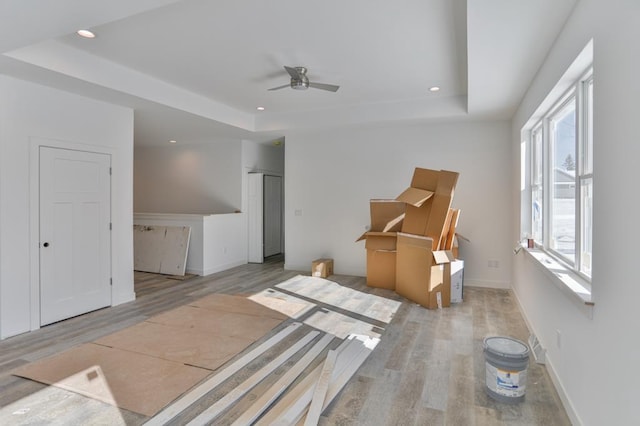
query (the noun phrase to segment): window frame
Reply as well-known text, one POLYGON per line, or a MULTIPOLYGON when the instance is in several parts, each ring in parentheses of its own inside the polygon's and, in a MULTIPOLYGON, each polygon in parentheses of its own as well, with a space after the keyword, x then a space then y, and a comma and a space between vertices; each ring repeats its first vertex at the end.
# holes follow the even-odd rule
POLYGON ((591 271, 592 252, 584 249, 587 242, 592 248, 593 179, 593 68, 591 66, 576 79, 571 84, 532 125, 527 133, 529 145, 528 152, 530 156, 528 163, 530 168, 529 177, 530 211, 529 236, 534 239, 537 247, 545 251, 557 261, 589 283, 591 282, 591 271), (553 228, 552 215, 554 191, 553 185, 555 172, 554 167, 552 137, 552 119, 561 111, 575 98, 575 137, 573 155, 575 159, 574 194, 575 207, 574 214, 574 249, 573 260, 551 247, 553 228), (542 190, 541 222, 541 232, 536 232, 535 207, 535 195, 538 190, 542 190), (587 219, 584 211, 585 193, 591 194, 588 200, 589 214, 587 219), (535 139, 538 134, 542 139, 540 154, 535 139), (541 154, 542 167, 537 167, 536 155, 541 154), (537 173, 542 169, 542 184, 539 183, 537 173), (589 186, 588 191, 584 191, 583 185, 589 186), (589 256, 587 267, 585 262, 589 256))

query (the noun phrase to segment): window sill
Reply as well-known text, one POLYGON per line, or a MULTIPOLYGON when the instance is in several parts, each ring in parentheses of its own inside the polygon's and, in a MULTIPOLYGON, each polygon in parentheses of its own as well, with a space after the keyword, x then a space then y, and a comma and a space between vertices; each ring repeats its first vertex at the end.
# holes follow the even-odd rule
POLYGON ((566 295, 581 308, 590 319, 592 319, 594 302, 593 302, 590 288, 590 284, 581 277, 557 261, 543 250, 522 247, 530 260, 545 272, 552 282, 566 295))

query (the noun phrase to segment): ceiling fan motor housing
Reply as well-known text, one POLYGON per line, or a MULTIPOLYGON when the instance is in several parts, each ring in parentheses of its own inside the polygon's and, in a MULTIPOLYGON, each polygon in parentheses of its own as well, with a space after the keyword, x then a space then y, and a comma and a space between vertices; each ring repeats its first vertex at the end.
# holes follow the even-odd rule
POLYGON ((290 85, 284 85, 268 89, 270 91, 278 90, 290 87, 296 90, 305 90, 309 88, 319 89, 334 92, 338 90, 340 86, 330 84, 314 82, 310 82, 306 74, 308 69, 304 67, 293 67, 283 66, 291 78, 290 79, 290 85))
POLYGON ((298 74, 298 78, 291 77, 291 88, 298 90, 304 90, 308 89, 309 85, 309 80, 306 75, 307 69, 304 67, 295 67, 298 74))
POLYGON ((301 80, 296 80, 292 79, 290 84, 291 88, 298 90, 306 90, 309 86, 308 79, 307 81, 301 80))

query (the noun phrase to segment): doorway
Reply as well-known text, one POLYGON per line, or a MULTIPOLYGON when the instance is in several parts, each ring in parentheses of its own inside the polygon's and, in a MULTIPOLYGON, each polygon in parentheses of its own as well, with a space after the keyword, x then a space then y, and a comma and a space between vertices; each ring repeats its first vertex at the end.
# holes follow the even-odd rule
POLYGON ((282 253, 282 198, 283 188, 281 176, 269 175, 262 173, 249 173, 248 186, 248 218, 249 224, 248 229, 249 239, 248 262, 253 263, 263 263, 265 258, 282 253))
POLYGON ((40 326, 45 325, 111 305, 111 177, 110 172, 111 156, 106 154, 40 146, 39 151, 39 207, 40 326))

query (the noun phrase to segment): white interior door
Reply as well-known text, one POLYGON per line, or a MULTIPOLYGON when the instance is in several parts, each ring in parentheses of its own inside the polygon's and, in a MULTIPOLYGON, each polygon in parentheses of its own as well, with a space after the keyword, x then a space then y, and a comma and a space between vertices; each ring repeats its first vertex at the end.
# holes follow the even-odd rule
POLYGON ((111 305, 110 258, 111 247, 110 234, 110 155, 45 147, 40 147, 40 312, 41 326, 111 305))
POLYGON ((282 253, 281 245, 282 212, 282 177, 266 175, 264 177, 264 257, 267 257, 282 253))

